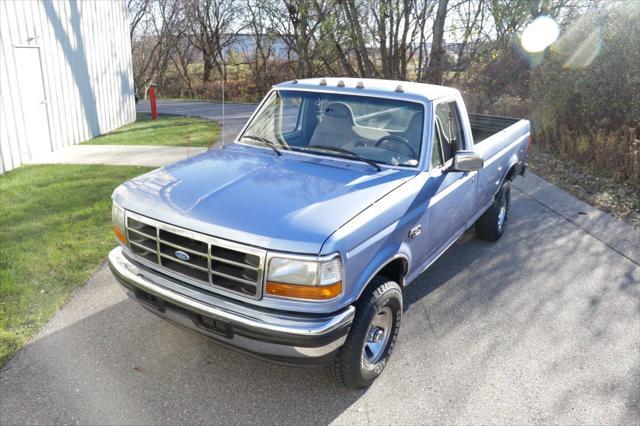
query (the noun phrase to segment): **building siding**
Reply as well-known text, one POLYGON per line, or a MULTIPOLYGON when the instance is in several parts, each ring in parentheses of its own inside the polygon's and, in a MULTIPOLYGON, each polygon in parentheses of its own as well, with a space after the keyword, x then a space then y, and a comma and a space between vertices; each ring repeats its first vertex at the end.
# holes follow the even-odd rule
POLYGON ((135 104, 127 10, 125 0, 91 0, 77 1, 69 0, 37 1, 3 0, 0 4, 0 174, 10 170, 43 153, 31 152, 27 139, 27 127, 29 123, 29 112, 23 109, 19 86, 19 72, 14 55, 16 46, 39 46, 51 143, 52 150, 87 140, 122 126, 135 120, 135 104))

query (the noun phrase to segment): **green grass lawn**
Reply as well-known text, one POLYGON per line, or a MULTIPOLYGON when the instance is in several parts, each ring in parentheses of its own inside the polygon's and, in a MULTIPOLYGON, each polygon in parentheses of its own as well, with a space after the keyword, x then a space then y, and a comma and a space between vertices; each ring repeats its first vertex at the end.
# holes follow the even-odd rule
POLYGON ((105 258, 109 250, 116 245, 111 229, 111 192, 121 183, 150 169, 139 167, 116 166, 45 165, 41 166, 24 166, 0 177, 0 367, 62 306, 73 291, 87 280, 105 258))
POLYGON ((109 133, 84 142, 84 144, 101 145, 146 145, 169 146, 211 147, 219 137, 220 127, 216 122, 200 118, 171 116, 160 116, 153 122, 149 114, 138 114, 136 122, 122 127, 109 133))

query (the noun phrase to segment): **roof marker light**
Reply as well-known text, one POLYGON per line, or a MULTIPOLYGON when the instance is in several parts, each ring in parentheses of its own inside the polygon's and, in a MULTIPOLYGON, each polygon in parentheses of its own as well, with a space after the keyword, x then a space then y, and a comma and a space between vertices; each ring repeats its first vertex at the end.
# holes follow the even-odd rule
POLYGON ((364 85, 362 81, 359 81, 356 86, 357 89, 364 89, 364 85))
POLYGON ((292 84, 297 84, 298 82, 297 78, 296 80, 295 78, 292 82, 292 84))
POLYGON ((327 84, 326 80, 325 79, 321 79, 319 83, 321 87, 322 86, 326 86, 327 84))
POLYGON ((337 83, 337 87, 345 87, 345 84, 343 80, 341 80, 337 83))
POLYGON ((403 93, 404 91, 403 87, 401 86, 403 85, 398 84, 396 88, 395 87, 395 92, 403 93))

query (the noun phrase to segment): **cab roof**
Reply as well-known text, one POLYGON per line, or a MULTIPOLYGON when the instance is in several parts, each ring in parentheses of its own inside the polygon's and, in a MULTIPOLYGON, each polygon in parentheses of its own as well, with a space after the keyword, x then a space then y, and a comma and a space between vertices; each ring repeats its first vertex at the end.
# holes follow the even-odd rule
POLYGON ((393 80, 358 78, 314 78, 289 81, 278 84, 273 87, 276 89, 284 89, 312 91, 334 93, 350 93, 362 95, 368 95, 426 102, 430 102, 443 97, 451 97, 459 94, 458 90, 453 88, 442 86, 421 83, 393 80))

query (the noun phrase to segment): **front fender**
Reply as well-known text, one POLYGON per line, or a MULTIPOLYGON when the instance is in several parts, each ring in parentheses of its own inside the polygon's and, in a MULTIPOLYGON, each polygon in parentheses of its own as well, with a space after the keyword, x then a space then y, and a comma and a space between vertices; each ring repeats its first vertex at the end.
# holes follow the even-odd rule
MULTIPOLYGON (((379 272, 392 262, 401 259, 406 263, 406 269, 404 276, 407 276, 409 265, 411 264, 410 251, 405 249, 408 247, 404 244, 399 253, 394 254, 388 253, 380 253, 367 269, 362 273, 361 278, 357 284, 357 287, 361 290, 356 299, 359 299, 363 292, 374 277, 378 275, 379 272)), ((404 279, 397 283, 402 287, 404 287, 404 279)))
POLYGON ((413 178, 372 205, 335 232, 324 244, 322 253, 340 252, 343 256, 345 276, 345 302, 351 303, 358 299, 372 278, 391 261, 398 258, 405 259, 410 269, 414 257, 411 247, 407 242, 410 229, 417 225, 427 209, 427 203, 421 198, 421 192, 429 175, 425 173, 413 178))

